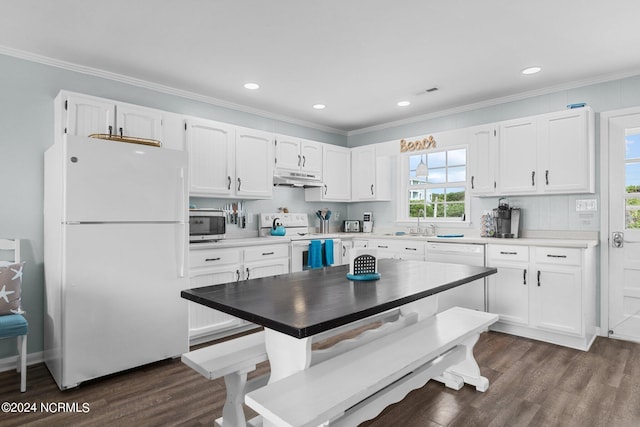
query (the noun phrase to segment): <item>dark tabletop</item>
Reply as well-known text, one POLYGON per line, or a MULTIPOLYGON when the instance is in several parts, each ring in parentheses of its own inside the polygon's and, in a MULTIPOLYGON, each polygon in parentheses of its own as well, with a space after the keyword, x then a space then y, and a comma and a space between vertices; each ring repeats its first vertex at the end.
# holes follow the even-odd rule
POLYGON ((394 308, 495 273, 498 269, 492 268, 433 262, 383 259, 377 263, 382 279, 375 281, 350 281, 345 277, 349 270, 349 265, 337 266, 186 290, 181 292, 181 297, 297 338, 304 338, 394 308))

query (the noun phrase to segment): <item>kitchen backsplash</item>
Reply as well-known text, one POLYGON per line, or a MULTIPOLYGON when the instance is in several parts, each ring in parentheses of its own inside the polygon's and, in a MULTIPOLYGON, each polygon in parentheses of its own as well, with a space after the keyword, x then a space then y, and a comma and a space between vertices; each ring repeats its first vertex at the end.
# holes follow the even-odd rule
MULTIPOLYGON (((240 237, 252 237, 256 235, 258 224, 257 215, 262 212, 276 212, 285 207, 291 212, 303 212, 308 214, 310 226, 319 227, 319 221, 315 215, 316 210, 328 207, 333 213, 330 223, 330 232, 340 231, 344 219, 362 219, 364 212, 373 212, 374 232, 379 230, 390 231, 409 231, 409 224, 396 224, 396 211, 395 202, 365 202, 343 203, 305 202, 303 189, 286 187, 274 187, 273 200, 248 200, 244 202, 248 217, 247 228, 243 230, 235 225, 228 225, 227 233, 229 238, 240 237)), ((531 230, 598 231, 600 226, 599 201, 597 201, 598 211, 576 211, 576 200, 597 199, 596 195, 586 195, 522 196, 508 198, 510 206, 522 208, 522 230, 531 230)), ((437 224, 439 229, 463 228, 468 229, 471 234, 479 234, 480 218, 483 212, 491 210, 499 205, 497 196, 487 198, 471 198, 471 225, 451 223, 447 224, 437 224)), ((235 200, 226 199, 190 198, 191 203, 200 208, 221 208, 235 200)), ((427 219, 424 223, 430 223, 427 219)))

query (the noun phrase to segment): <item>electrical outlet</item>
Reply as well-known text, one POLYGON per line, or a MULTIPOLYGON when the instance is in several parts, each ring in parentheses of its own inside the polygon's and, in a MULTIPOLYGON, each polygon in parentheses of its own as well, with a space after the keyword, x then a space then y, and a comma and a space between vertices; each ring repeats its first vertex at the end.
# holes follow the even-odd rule
POLYGON ((597 199, 579 199, 577 200, 576 201, 576 211, 578 212, 591 211, 597 211, 597 199))

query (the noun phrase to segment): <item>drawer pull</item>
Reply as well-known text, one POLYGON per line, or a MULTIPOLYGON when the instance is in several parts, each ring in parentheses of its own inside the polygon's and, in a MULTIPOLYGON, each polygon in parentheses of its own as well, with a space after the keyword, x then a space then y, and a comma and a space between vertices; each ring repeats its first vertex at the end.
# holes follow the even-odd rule
POLYGON ((204 260, 208 262, 213 261, 217 261, 221 259, 222 258, 218 257, 216 258, 208 258, 204 260))
POLYGON ((501 251, 500 254, 503 255, 516 255, 519 253, 517 252, 513 252, 501 251))
POLYGON ((274 252, 263 252, 262 254, 263 256, 274 255, 274 252))
POLYGON ((376 247, 381 248, 388 248, 388 245, 379 245, 376 247))
POLYGON ((416 251, 417 249, 418 248, 405 247, 405 250, 409 250, 416 251))
POLYGON ((545 256, 552 258, 567 258, 567 255, 560 255, 548 254, 545 256))

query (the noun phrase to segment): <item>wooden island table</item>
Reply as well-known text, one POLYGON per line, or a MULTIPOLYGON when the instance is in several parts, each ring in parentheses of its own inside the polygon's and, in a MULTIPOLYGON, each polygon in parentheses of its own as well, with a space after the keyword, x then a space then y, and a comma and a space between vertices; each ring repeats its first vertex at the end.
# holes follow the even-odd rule
MULTIPOLYGON (((271 368, 270 385, 319 363, 363 345, 378 342, 379 336, 393 336, 407 327, 436 317, 438 293, 496 273, 498 269, 483 267, 420 261, 382 259, 377 263, 381 278, 375 281, 352 281, 345 278, 350 266, 338 266, 185 290, 180 295, 189 300, 263 326, 266 350, 271 368), (313 337, 334 331, 339 332, 350 325, 388 312, 394 309, 399 310, 399 320, 378 328, 377 333, 361 334, 366 337, 341 346, 334 352, 322 352, 316 360, 311 347, 313 337)), ((465 366, 449 378, 437 378, 459 390, 462 381, 475 385, 478 390, 485 391, 489 382, 481 374, 471 351, 480 334, 475 332, 472 340, 465 338, 466 354, 465 366)), ((498 317, 491 314, 491 323, 498 317)))

